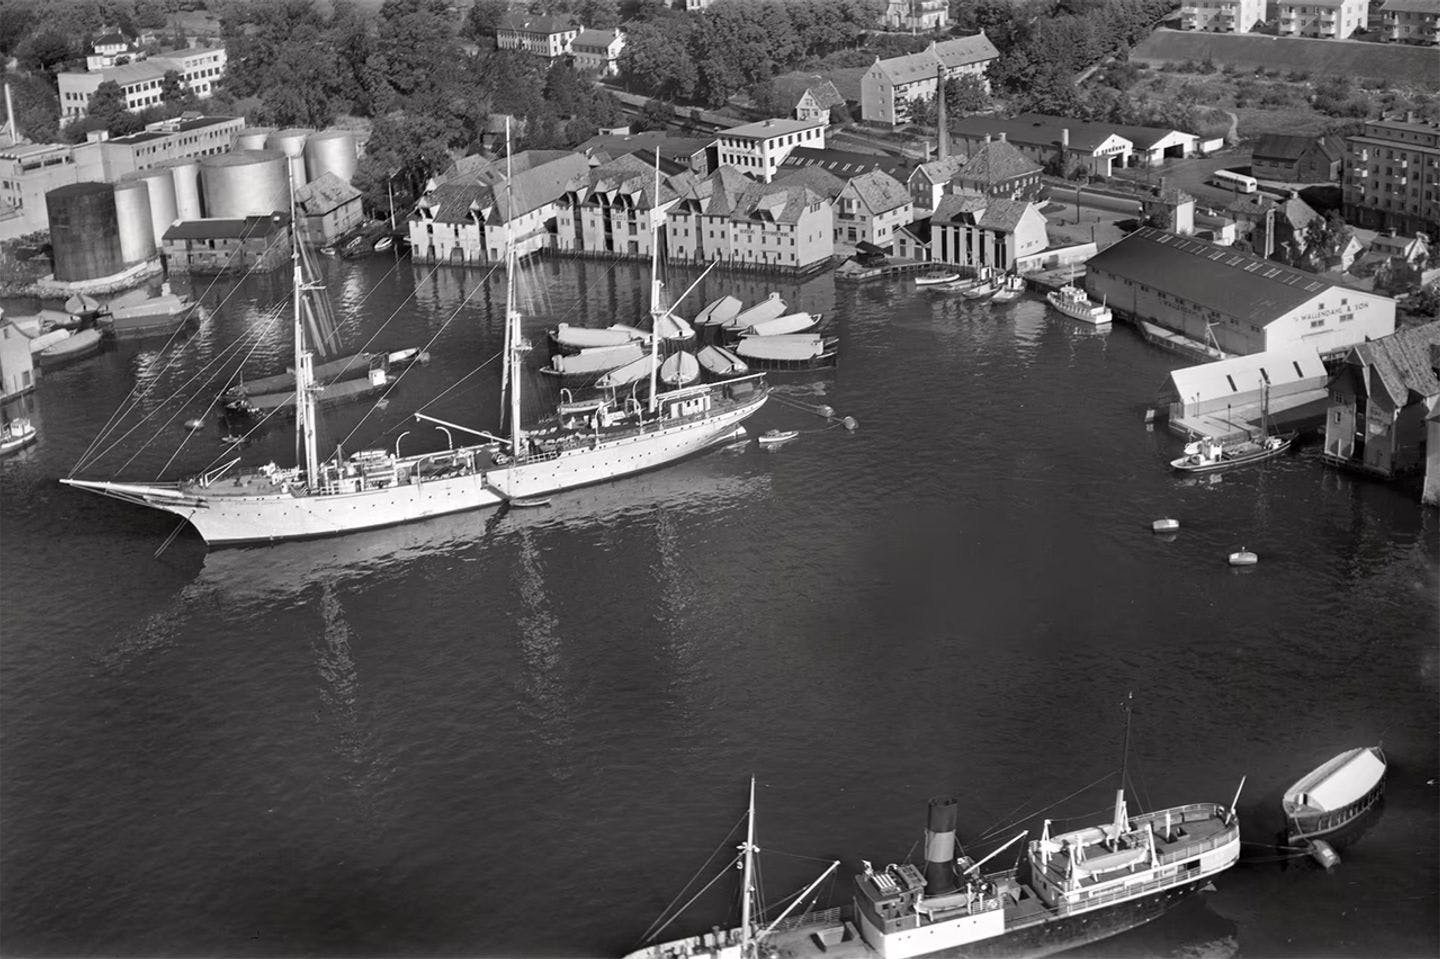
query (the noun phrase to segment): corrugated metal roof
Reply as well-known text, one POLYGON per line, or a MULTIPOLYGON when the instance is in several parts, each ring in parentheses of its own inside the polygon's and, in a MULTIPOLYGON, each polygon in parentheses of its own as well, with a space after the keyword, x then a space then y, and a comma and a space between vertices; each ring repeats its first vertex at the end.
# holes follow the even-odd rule
POLYGON ((1316 296, 1331 290, 1356 292, 1283 265, 1193 238, 1182 237, 1145 226, 1107 248, 1089 260, 1089 266, 1169 293, 1198 306, 1254 323, 1265 325, 1316 296))
POLYGON ((1325 380, 1327 373, 1318 351, 1313 345, 1296 345, 1291 347, 1235 357, 1176 370, 1170 374, 1170 382, 1175 395, 1189 401, 1201 402, 1240 393, 1252 392, 1308 380, 1325 380))

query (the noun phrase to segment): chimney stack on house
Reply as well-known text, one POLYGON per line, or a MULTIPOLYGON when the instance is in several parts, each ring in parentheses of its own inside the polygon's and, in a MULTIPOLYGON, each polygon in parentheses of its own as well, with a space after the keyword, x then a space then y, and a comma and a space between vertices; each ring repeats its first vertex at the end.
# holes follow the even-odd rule
POLYGON ((1069 128, 1063 128, 1061 132, 1061 146, 1068 149, 1070 141, 1070 132, 1069 128))

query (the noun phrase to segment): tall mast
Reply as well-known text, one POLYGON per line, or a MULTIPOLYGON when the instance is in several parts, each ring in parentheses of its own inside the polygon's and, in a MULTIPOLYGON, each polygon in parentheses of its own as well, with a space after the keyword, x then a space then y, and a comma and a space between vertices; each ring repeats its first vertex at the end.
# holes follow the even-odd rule
POLYGON ((294 370, 296 393, 296 431, 297 461, 303 456, 307 486, 314 487, 318 482, 318 456, 315 421, 314 375, 312 354, 305 348, 304 319, 304 293, 319 288, 318 284, 306 284, 302 273, 301 254, 293 182, 290 186, 290 227, 292 235, 292 281, 294 301, 294 370))
POLYGON ((661 335, 660 323, 661 317, 661 283, 658 272, 658 218, 660 202, 660 182, 659 151, 657 146, 655 155, 654 191, 650 213, 651 280, 650 310, 652 323, 651 337, 652 341, 651 350, 649 412, 655 413, 657 406, 658 343, 661 335))
POLYGON ((521 428, 521 386, 520 379, 522 350, 520 333, 519 314, 514 305, 517 259, 514 248, 512 220, 513 206, 513 172, 511 154, 510 123, 508 114, 506 120, 506 195, 505 214, 506 264, 506 338, 509 393, 509 413, 511 421, 511 452, 516 458, 521 455, 523 436, 521 428))
POLYGON ((750 790, 747 836, 744 847, 741 917, 741 957, 749 957, 751 941, 751 907, 754 842, 755 810, 754 795, 755 781, 752 775, 750 790))

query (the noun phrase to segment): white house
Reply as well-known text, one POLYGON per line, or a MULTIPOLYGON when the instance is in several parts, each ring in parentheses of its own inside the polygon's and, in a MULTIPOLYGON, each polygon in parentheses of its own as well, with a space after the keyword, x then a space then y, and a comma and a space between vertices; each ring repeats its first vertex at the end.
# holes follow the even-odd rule
POLYGON ((912 220, 915 206, 906 185, 881 170, 873 170, 850 179, 836 198, 835 226, 836 242, 867 242, 880 247, 889 247, 894 241, 895 230, 912 220))
POLYGON ((613 76, 618 74, 618 58, 625 45, 625 35, 619 27, 608 30, 598 30, 588 29, 580 31, 571 42, 570 49, 575 67, 578 71, 593 73, 599 76, 613 76))
POLYGON ((759 121, 723 130, 718 135, 718 166, 732 166, 753 177, 768 183, 791 150, 800 146, 821 148, 825 147, 825 133, 828 121, 817 118, 801 120, 779 118, 759 121))
POLYGON ((498 48, 504 50, 518 50, 549 59, 554 59, 571 53, 571 43, 581 31, 581 26, 567 16, 533 16, 517 14, 511 14, 503 18, 497 30, 496 40, 498 48))

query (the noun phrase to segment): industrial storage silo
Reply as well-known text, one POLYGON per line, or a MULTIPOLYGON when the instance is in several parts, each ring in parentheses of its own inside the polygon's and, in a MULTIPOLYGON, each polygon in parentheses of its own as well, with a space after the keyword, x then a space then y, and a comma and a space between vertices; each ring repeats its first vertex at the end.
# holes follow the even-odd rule
POLYGON ((148 260, 155 254, 155 247, 147 183, 135 181, 117 183, 114 188, 114 199, 122 260, 128 265, 148 260))
POLYGON ((357 155, 355 135, 351 130, 326 130, 312 135, 306 142, 305 153, 308 181, 314 181, 328 171, 349 184, 353 180, 357 164, 357 155))
POLYGON ((202 158, 200 164, 206 213, 209 218, 240 218, 288 210, 290 201, 287 158, 278 151, 262 150, 258 151, 239 151, 202 158))
POLYGON ((176 218, 185 221, 194 220, 202 218, 202 208, 199 164, 195 159, 174 160, 163 166, 170 171, 174 185, 176 212, 176 218))
POLYGON ((143 182, 148 190, 151 222, 154 241, 158 248, 162 243, 164 234, 178 217, 175 186, 171 168, 159 167, 134 174, 124 179, 143 182))
POLYGON ((259 150, 264 149, 267 140, 271 134, 275 132, 273 127, 244 128, 236 134, 233 145, 234 150, 259 150))
POLYGON ((316 131, 306 128, 291 128, 272 133, 266 143, 266 148, 283 153, 287 157, 291 185, 295 188, 302 186, 307 182, 304 158, 304 151, 307 138, 316 131))
POLYGON ((123 266, 113 187, 109 183, 79 182, 46 192, 46 204, 52 242, 55 279, 61 281, 85 280, 108 276, 120 272, 123 266))

